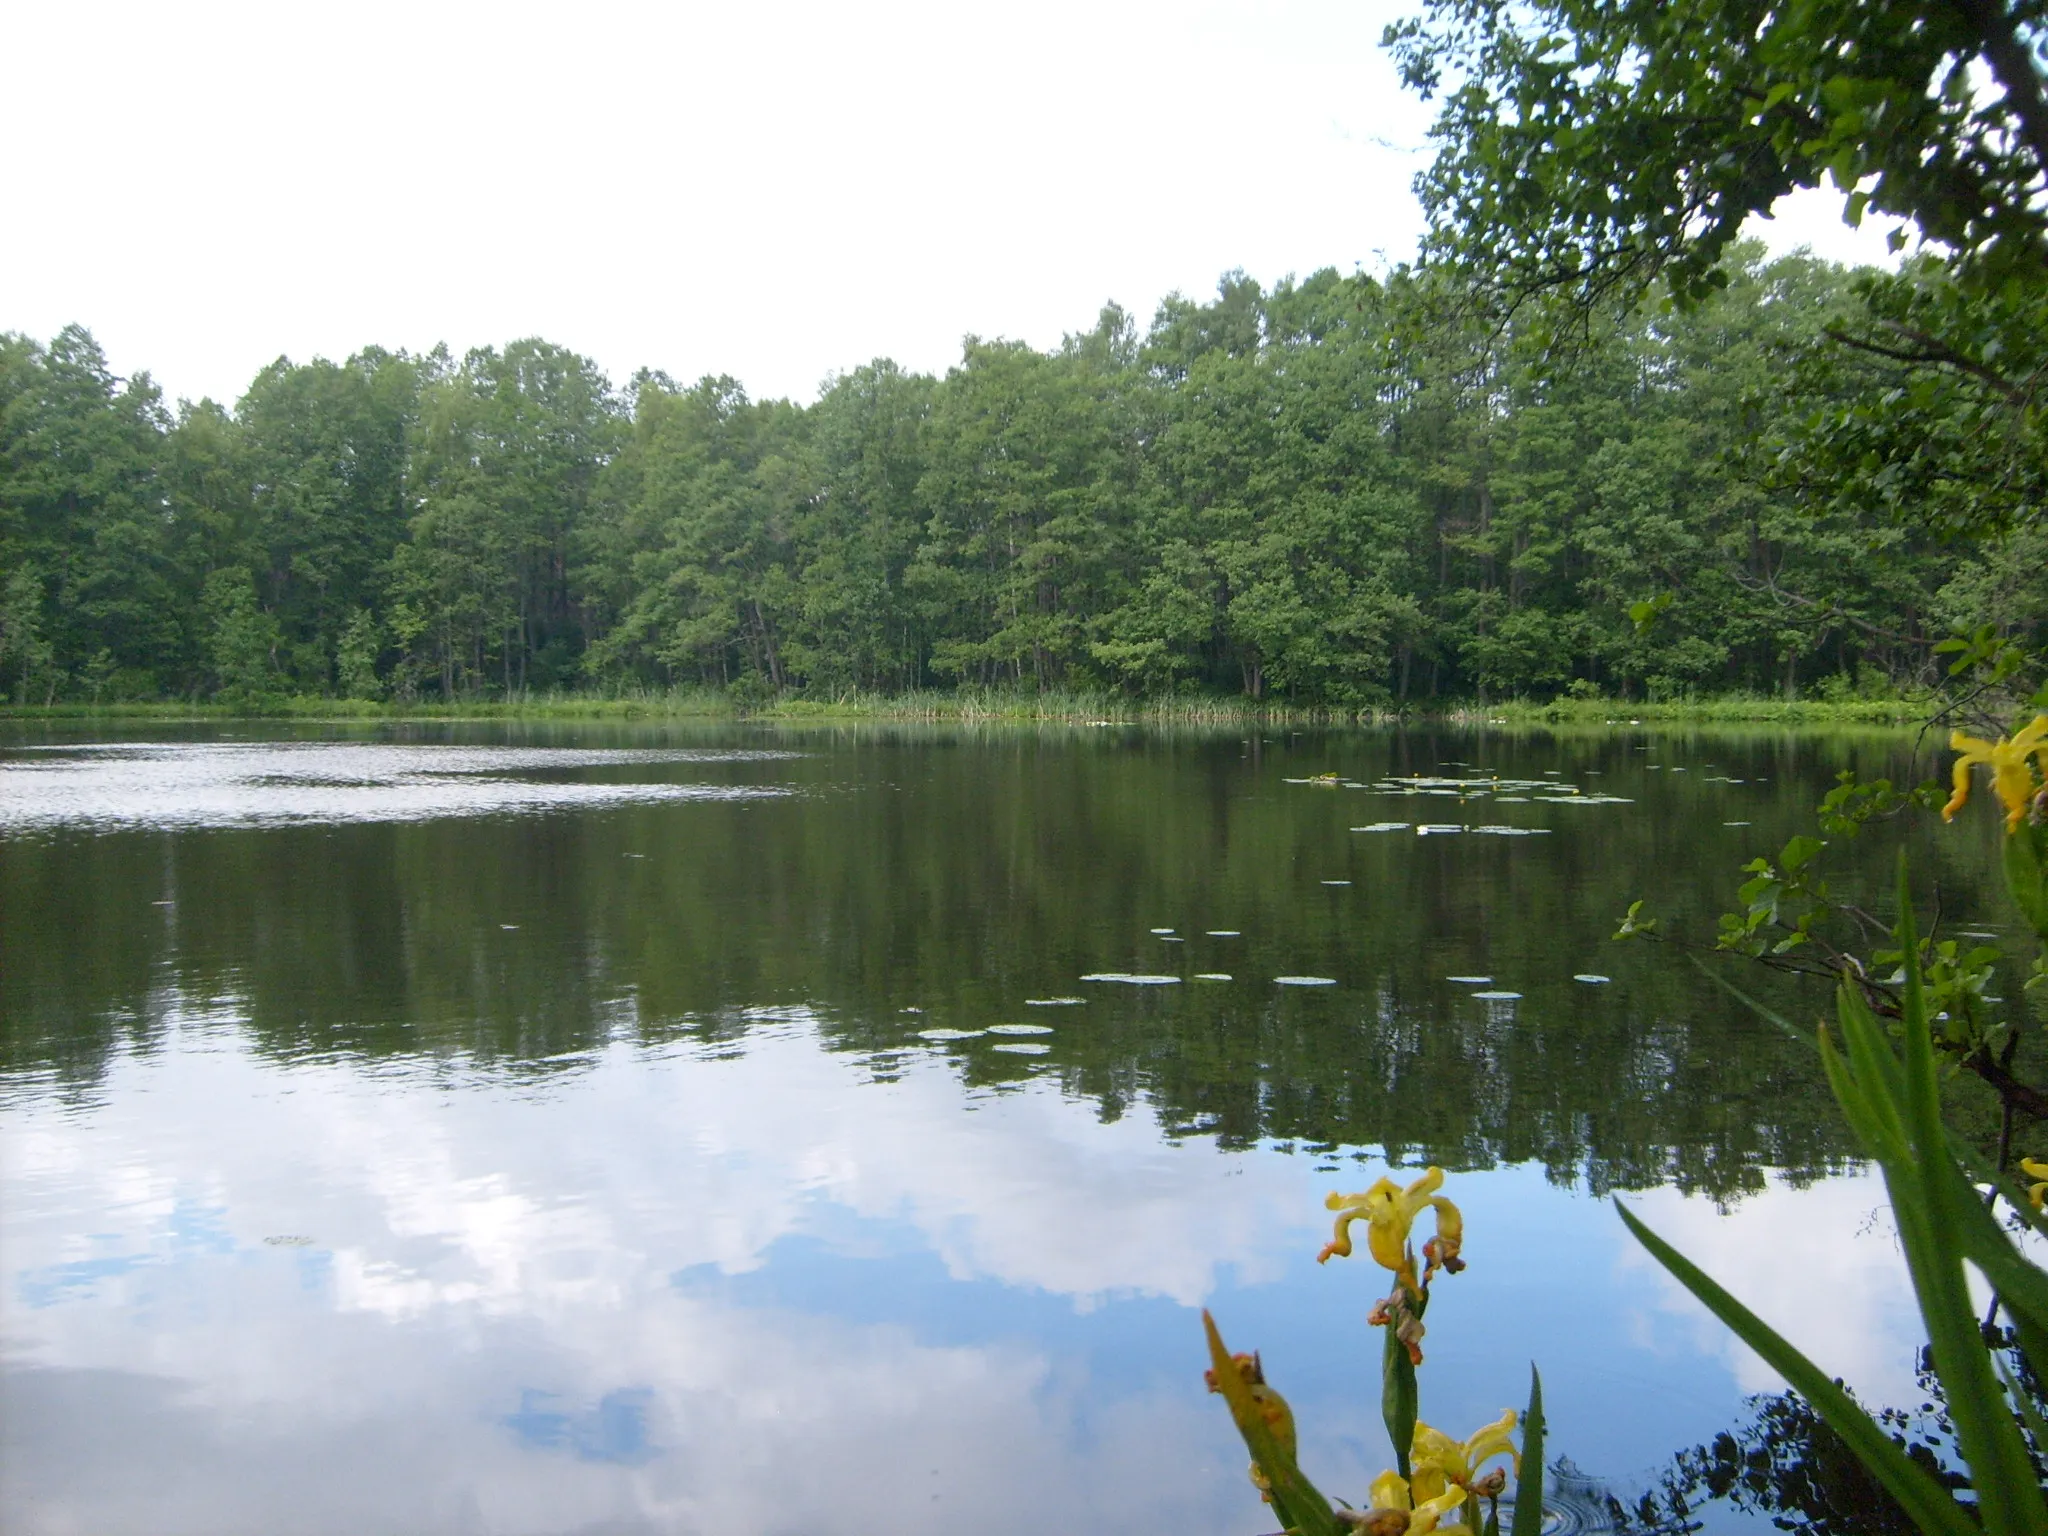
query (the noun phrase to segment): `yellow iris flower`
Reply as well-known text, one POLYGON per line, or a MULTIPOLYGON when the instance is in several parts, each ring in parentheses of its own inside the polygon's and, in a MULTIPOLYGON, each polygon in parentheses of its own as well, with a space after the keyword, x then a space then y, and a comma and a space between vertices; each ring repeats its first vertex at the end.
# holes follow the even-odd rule
POLYGON ((2028 1198, 2037 1211, 2044 1208, 2044 1197, 2048 1197, 2048 1162, 2022 1158, 2018 1166, 2029 1179, 2041 1181, 2031 1183, 2027 1190, 2028 1198))
POLYGON ((1397 1472, 1388 1470, 1374 1480, 1369 1489, 1370 1507, 1356 1525, 1375 1536, 1423 1536, 1437 1529, 1438 1523, 1465 1500, 1464 1489, 1453 1487, 1434 1497, 1416 1500, 1409 1484, 1397 1472))
POLYGON ((1991 769, 1993 789, 2005 807, 2007 832, 2018 829, 2037 791, 2030 762, 2048 777, 2048 714, 2043 714, 2009 738, 1993 743, 1956 731, 1951 735, 1950 748, 1960 754, 1953 765, 1953 794, 1941 813, 1949 821, 1967 801, 1971 785, 1971 768, 1980 764, 1991 769))
POLYGON ((1462 1215, 1454 1203, 1436 1194, 1445 1179, 1441 1168, 1433 1166, 1404 1189, 1385 1176, 1361 1194, 1344 1195, 1333 1192, 1326 1199, 1326 1208, 1338 1212, 1332 1241, 1317 1255, 1319 1264, 1333 1256, 1348 1257, 1353 1251, 1349 1228, 1359 1218, 1368 1221, 1368 1247, 1375 1261, 1396 1274, 1414 1291, 1421 1286, 1417 1280, 1410 1235, 1416 1217, 1426 1208, 1435 1208, 1436 1234, 1423 1250, 1430 1274, 1440 1265, 1454 1273, 1465 1267, 1460 1256, 1463 1233, 1462 1215))
POLYGON ((1508 1456, 1519 1475, 1519 1456, 1510 1437, 1517 1423, 1516 1411, 1509 1409, 1496 1421, 1485 1426, 1462 1443, 1418 1420, 1414 1430, 1411 1453, 1414 1495, 1428 1500, 1455 1488, 1475 1497, 1483 1493, 1497 1498, 1505 1484, 1504 1470, 1496 1467, 1491 1474, 1480 1474, 1481 1465, 1496 1456, 1508 1456))

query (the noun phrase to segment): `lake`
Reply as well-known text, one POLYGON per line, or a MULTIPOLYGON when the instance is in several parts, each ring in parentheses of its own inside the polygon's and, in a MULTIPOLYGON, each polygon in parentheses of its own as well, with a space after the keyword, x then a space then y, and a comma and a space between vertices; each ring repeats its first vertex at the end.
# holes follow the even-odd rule
MULTIPOLYGON (((1543 1369, 1552 1451, 1625 1500, 1779 1384, 1634 1247, 1609 1204, 1616 1195, 1871 1399, 1914 1403, 1915 1318, 1882 1205, 1808 1053, 1710 986, 1673 946, 1610 940, 1628 901, 1645 896, 1672 933, 1709 933, 1745 859, 1803 830, 1837 768, 1926 777, 1911 737, 1754 734, 1339 733, 434 724, 367 728, 163 727, 85 735, 14 727, 0 741, 0 1524, 13 1533, 1181 1532, 1270 1531, 1221 1401, 1203 1392, 1202 1306, 1294 1404, 1307 1472, 1353 1502, 1389 1460, 1377 1407, 1380 1334, 1364 1321, 1387 1279, 1364 1255, 1318 1267, 1326 1194, 1436 1162, 1467 1218, 1466 1272, 1438 1280, 1422 1375, 1423 1417, 1461 1437, 1526 1399, 1530 1361, 1543 1369)), ((1941 882, 1946 920, 2001 931, 1989 816, 1915 841, 1915 873, 1941 882)), ((1843 888, 1883 890, 1890 843, 1838 849, 1843 888)), ((1827 999, 1738 969, 1732 977, 1814 1017, 1827 999)), ((1769 1528, 1717 1506, 1708 1529, 1769 1528)))

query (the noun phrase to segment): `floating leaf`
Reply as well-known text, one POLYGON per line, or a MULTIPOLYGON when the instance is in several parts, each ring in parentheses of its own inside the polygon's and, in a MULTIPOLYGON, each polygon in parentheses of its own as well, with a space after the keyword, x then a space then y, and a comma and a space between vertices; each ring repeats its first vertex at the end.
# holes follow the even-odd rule
POLYGON ((1207 930, 1208 936, 1223 937, 1236 937, 1241 936, 1239 931, 1235 930, 1207 930))
POLYGON ((1273 978, 1276 984, 1284 986, 1302 986, 1306 987, 1333 986, 1337 984, 1336 978, 1298 975, 1286 975, 1273 978))
POLYGON ((1170 935, 1176 931, 1171 927, 1155 927, 1149 930, 1153 935, 1170 935))
POLYGON ((1005 1023, 989 1026, 986 1033, 1000 1035, 1041 1035, 1053 1033, 1052 1026, 1018 1023, 1005 1023))
POLYGON ((1492 982, 1493 978, 1489 976, 1452 976, 1445 978, 1450 982, 1463 985, 1482 986, 1488 985, 1492 982))
POLYGON ((1406 822, 1382 822, 1369 825, 1352 827, 1350 830, 1355 833, 1379 833, 1408 830, 1412 823, 1406 822))
POLYGON ((982 1030, 965 1030, 949 1028, 932 1028, 916 1032, 919 1038, 931 1041, 953 1041, 980 1037, 986 1032, 982 1030))
POLYGON ((1049 1053, 1050 1046, 1039 1043, 1031 1043, 1014 1042, 996 1044, 990 1048, 996 1052, 1035 1056, 1049 1053))
POLYGON ((1489 1001, 1510 1001, 1522 999, 1523 994, 1515 991, 1503 990, 1484 990, 1475 992, 1471 995, 1477 999, 1489 1001))
POLYGON ((1345 879, 1327 879, 1320 882, 1322 885, 1332 887, 1347 887, 1351 885, 1352 881, 1345 879))
POLYGON ((1178 976, 1128 973, 1089 973, 1078 978, 1085 982, 1107 982, 1140 985, 1161 985, 1177 983, 1182 979, 1178 976))
POLYGON ((1609 983, 1611 978, 1607 976, 1593 973, 1579 973, 1574 975, 1573 979, 1578 982, 1590 985, 1601 985, 1609 983))
POLYGON ((1025 1006, 1050 1007, 1058 1007, 1082 1005, 1086 1003, 1086 998, 1062 996, 1050 998, 1024 999, 1025 1006))
POLYGON ((1197 973, 1194 979, 1203 981, 1224 982, 1234 980, 1230 973, 1197 973))

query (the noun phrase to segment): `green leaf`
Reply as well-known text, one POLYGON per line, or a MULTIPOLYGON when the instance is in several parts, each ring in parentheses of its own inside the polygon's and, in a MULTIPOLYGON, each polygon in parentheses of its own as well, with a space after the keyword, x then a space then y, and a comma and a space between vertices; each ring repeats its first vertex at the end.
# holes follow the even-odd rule
POLYGON ((2048 830, 2025 821, 2004 838, 2003 867, 2009 892, 2043 943, 2048 943, 2048 830))
POLYGON ((1205 1309, 1203 1319, 1214 1376, 1240 1434, 1270 1486, 1275 1509, 1287 1529, 1302 1536, 1339 1536, 1343 1529, 1332 1510, 1329 1500, 1319 1493, 1272 1434, 1235 1365, 1210 1314, 1205 1309))
POLYGON ((1415 1425, 1419 1416, 1419 1392, 1414 1365, 1390 1322, 1384 1329, 1382 1400, 1383 1421, 1392 1442, 1398 1471, 1404 1479, 1411 1477, 1410 1457, 1415 1425))
POLYGON ((1788 841, 1780 855, 1780 864, 1788 874, 1795 872, 1803 867, 1822 851, 1826 845, 1822 839, 1806 836, 1798 836, 1788 841))
POLYGON ((1544 1522, 1544 1447, 1545 1429, 1539 1373, 1532 1361, 1530 1398, 1523 1422, 1523 1432, 1510 1536, 1540 1536, 1544 1522))
MULTIPOLYGON (((1977 1219, 1988 1214, 1949 1151, 1949 1137, 1941 1118, 1933 1041, 1904 851, 1898 863, 1899 940, 1906 955, 1898 1086, 1889 1094, 1866 1080, 1865 1090, 1889 1098, 1910 1146, 1880 1159, 1928 1341, 1932 1364, 1943 1385, 1959 1451, 1970 1467, 1978 1511, 1990 1536, 2037 1536, 2048 1527, 2048 1506, 1994 1373, 1966 1281, 1961 1254, 1977 1219)), ((1889 1057, 1866 1007, 1849 1008, 1850 992, 1844 985, 1843 1027, 1865 1038, 1866 1049, 1889 1057)))

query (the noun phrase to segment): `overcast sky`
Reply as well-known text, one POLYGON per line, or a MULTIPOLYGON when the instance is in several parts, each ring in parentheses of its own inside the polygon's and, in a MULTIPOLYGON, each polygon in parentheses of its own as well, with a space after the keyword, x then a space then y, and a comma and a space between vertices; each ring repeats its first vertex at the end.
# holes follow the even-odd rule
MULTIPOLYGON (((1234 266, 1266 281, 1327 266, 1374 270, 1412 254, 1421 219, 1408 185, 1421 162, 1428 110, 1400 91, 1377 37, 1407 0, 1286 0, 1218 6, 1183 0, 1041 0, 1027 7, 949 2, 428 4, 26 2, 0 8, 0 126, 9 164, 0 252, 0 327, 44 338, 74 320, 92 328, 120 373, 148 368, 170 396, 233 398, 271 358, 341 357, 362 346, 463 348, 537 334, 593 356, 618 379, 644 364, 683 379, 727 371, 757 394, 811 398, 826 374, 886 354, 915 369, 944 370, 968 333, 1052 344, 1114 298, 1145 321, 1166 292, 1206 293, 1234 266)), ((1778 249, 1805 242, 1836 259, 1880 259, 1876 234, 1854 235, 1816 198, 1762 230, 1778 249)))

